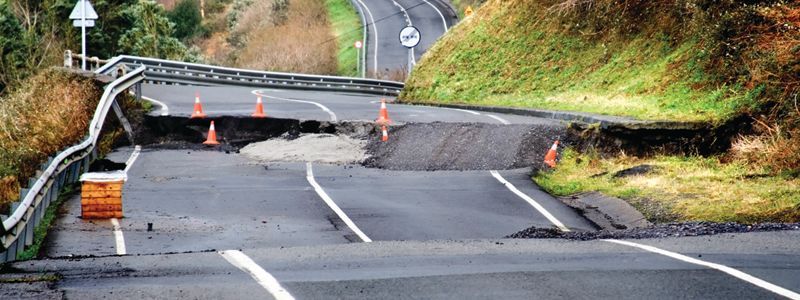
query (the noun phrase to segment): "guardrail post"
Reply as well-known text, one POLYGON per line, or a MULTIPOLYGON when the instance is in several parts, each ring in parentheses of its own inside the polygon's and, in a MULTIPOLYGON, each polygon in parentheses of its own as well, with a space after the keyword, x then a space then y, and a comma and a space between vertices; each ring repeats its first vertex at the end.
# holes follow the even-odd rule
POLYGON ((67 68, 72 68, 72 54, 71 50, 66 50, 64 54, 64 67, 67 68))
POLYGON ((142 86, 141 81, 140 83, 136 83, 134 86, 134 90, 135 98, 137 101, 141 101, 142 99, 142 86))

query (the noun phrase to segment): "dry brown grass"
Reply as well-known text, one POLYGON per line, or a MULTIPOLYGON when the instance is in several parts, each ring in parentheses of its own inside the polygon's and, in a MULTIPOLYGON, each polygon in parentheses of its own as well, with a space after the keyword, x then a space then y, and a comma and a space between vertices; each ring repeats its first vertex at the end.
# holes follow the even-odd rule
POLYGON ((318 74, 336 74, 337 68, 336 54, 337 50, 335 43, 324 43, 333 38, 324 2, 313 0, 294 0, 289 2, 288 17, 285 22, 273 25, 272 18, 272 5, 255 5, 246 11, 243 15, 240 23, 236 30, 248 30, 245 48, 240 51, 234 63, 237 67, 278 71, 318 74))
POLYGON ((0 203, 11 201, 18 194, 19 184, 27 181, 47 158, 71 144, 78 142, 87 132, 89 122, 102 92, 92 79, 55 69, 49 69, 29 79, 18 89, 0 100, 0 198, 0 203))

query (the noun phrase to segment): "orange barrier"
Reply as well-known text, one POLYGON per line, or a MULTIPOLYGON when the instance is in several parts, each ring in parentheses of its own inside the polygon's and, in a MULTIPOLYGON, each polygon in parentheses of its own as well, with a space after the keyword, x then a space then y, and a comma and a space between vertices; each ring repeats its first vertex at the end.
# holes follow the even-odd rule
POLYGON ((210 127, 208 133, 207 140, 202 144, 206 145, 215 146, 220 144, 217 140, 217 139, 214 122, 215 121, 211 121, 210 127))
POLYGON ((262 98, 260 95, 257 98, 257 102, 256 104, 255 111, 252 115, 252 117, 259 118, 263 118, 267 117, 265 113, 264 112, 262 98))
POLYGON ((206 116, 207 115, 203 113, 202 103, 201 105, 200 100, 199 93, 196 93, 195 98, 194 109, 191 118, 205 118, 206 116))
POLYGON ((544 163, 551 167, 551 168, 555 168, 556 166, 557 153, 557 149, 559 142, 557 139, 545 156, 544 161, 544 163))

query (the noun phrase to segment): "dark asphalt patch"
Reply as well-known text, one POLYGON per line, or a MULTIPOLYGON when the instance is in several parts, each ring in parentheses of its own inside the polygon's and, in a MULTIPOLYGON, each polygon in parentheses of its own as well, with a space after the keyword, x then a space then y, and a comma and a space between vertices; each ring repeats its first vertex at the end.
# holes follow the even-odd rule
POLYGON ((759 232, 789 230, 800 230, 800 223, 762 223, 750 225, 735 223, 691 222, 685 223, 671 223, 658 225, 647 228, 641 228, 622 230, 605 230, 590 232, 563 232, 554 228, 543 228, 531 227, 505 237, 510 238, 519 238, 523 239, 542 238, 560 238, 572 240, 617 239, 636 239, 697 236, 731 233, 759 232))
POLYGON ((364 166, 394 170, 428 171, 441 170, 494 170, 524 168, 540 169, 544 167, 543 158, 553 142, 566 136, 566 128, 560 125, 527 124, 523 125, 502 125, 479 123, 413 123, 389 128, 389 141, 383 142, 376 136, 372 136, 367 147, 367 152, 371 157, 364 161, 364 166))

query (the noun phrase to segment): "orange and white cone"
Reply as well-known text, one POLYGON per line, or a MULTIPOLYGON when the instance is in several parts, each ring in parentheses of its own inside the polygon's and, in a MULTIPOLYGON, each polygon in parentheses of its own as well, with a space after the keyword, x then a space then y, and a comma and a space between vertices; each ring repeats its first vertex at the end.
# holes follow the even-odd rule
POLYGON ((195 98, 194 108, 193 112, 191 116, 192 119, 197 118, 204 118, 207 116, 203 112, 202 104, 200 102, 200 98, 198 93, 196 93, 195 98))
POLYGON ((256 104, 255 111, 252 115, 252 117, 259 118, 264 118, 267 116, 266 115, 263 110, 263 106, 262 97, 259 95, 257 98, 257 102, 256 104))
POLYGON ((557 149, 559 142, 560 141, 556 140, 547 153, 544 158, 544 163, 552 168, 555 168, 556 166, 557 153, 557 149))
POLYGON ((384 124, 382 127, 382 136, 381 140, 384 142, 388 141, 389 138, 388 133, 387 127, 384 124))
POLYGON ((211 121, 210 127, 208 133, 207 140, 202 144, 206 145, 215 146, 220 144, 217 140, 214 121, 211 121))
POLYGON ((388 110, 386 104, 385 99, 381 99, 381 106, 379 114, 379 118, 375 122, 382 125, 386 125, 391 124, 391 120, 388 115, 388 110))

